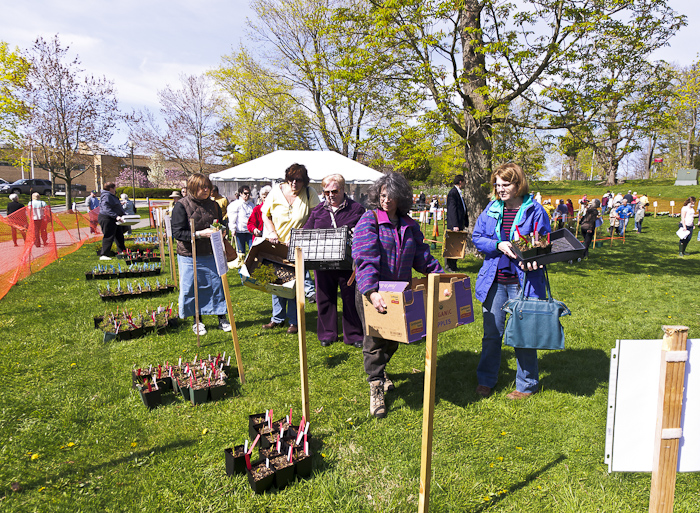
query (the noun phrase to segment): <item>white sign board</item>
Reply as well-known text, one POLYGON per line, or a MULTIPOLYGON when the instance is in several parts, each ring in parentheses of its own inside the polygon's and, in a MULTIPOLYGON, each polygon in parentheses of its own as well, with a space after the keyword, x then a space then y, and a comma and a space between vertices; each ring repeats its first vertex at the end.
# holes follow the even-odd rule
POLYGON ((211 234, 211 239, 210 237, 213 252, 215 259, 216 266, 218 274, 221 276, 225 275, 227 273, 228 269, 224 246, 221 231, 216 231, 211 234))
POLYGON ((674 202, 673 200, 669 202, 670 206, 675 206, 675 200, 674 202))
POLYGON ((164 217, 165 218, 166 236, 168 237, 172 237, 172 233, 171 218, 167 213, 164 217))
POLYGON ((658 207, 658 202, 656 201, 654 201, 653 204, 654 207, 658 207))
MULTIPOLYGON (((605 452, 605 460, 611 472, 652 472, 653 454, 656 429, 662 340, 617 340, 617 346, 611 352, 611 360, 605 452)), ((685 386, 681 419, 682 434, 679 451, 678 472, 700 472, 700 370, 700 349, 692 351, 694 343, 700 348, 700 341, 688 339, 687 343, 688 357, 685 367, 685 386)))

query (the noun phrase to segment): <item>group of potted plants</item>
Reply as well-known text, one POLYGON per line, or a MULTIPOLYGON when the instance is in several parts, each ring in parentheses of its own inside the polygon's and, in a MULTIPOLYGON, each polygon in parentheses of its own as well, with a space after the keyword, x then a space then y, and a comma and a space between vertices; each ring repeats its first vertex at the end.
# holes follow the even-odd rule
POLYGON ((140 337, 147 333, 154 332, 168 327, 172 327, 176 326, 178 322, 177 315, 173 318, 172 313, 173 304, 171 303, 169 307, 165 306, 159 306, 155 309, 150 310, 146 308, 145 312, 135 314, 127 310, 112 312, 99 316, 94 317, 94 325, 95 329, 100 329, 114 339, 121 340, 135 339, 140 337))
POLYGON ((87 280, 98 279, 109 279, 136 278, 160 275, 162 269, 160 261, 152 263, 132 263, 123 267, 119 262, 116 266, 99 264, 93 267, 91 271, 85 272, 85 276, 87 280))
POLYGON ((154 284, 145 279, 141 282, 136 281, 132 282, 125 281, 124 287, 119 279, 115 288, 110 283, 106 283, 104 287, 98 285, 99 295, 103 301, 119 301, 139 297, 148 297, 155 296, 172 292, 176 286, 168 284, 168 280, 166 277, 164 285, 157 278, 154 284))
POLYGON ((160 255, 157 248, 148 248, 140 246, 135 246, 132 248, 127 248, 125 252, 120 252, 116 255, 118 259, 123 259, 130 263, 137 262, 154 262, 160 260, 160 255))
POLYGON ((158 237, 156 233, 135 233, 130 236, 124 236, 124 240, 134 244, 135 245, 157 245, 159 242, 158 237))
POLYGON ((310 477, 312 470, 312 455, 309 447, 311 436, 309 432, 309 424, 303 416, 298 426, 292 424, 292 408, 288 416, 273 422, 273 410, 249 415, 249 434, 254 441, 249 447, 248 441, 241 445, 225 449, 225 462, 227 475, 246 474, 250 485, 255 493, 262 493, 274 486, 278 489, 283 489, 298 476, 302 478, 310 477), (253 461, 253 451, 257 448, 258 458, 253 461))
POLYGON ((210 355, 207 360, 195 358, 192 362, 183 362, 180 357, 176 366, 167 362, 146 368, 132 369, 132 387, 138 390, 145 405, 150 409, 154 408, 162 404, 162 394, 170 391, 195 405, 222 399, 228 391, 227 382, 227 377, 230 371, 230 355, 227 360, 224 352, 224 356, 218 355, 214 358, 210 355))

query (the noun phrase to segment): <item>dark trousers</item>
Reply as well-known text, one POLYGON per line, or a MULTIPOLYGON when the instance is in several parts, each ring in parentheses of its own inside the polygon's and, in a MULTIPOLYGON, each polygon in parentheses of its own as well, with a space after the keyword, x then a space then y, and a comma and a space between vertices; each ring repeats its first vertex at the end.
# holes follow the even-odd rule
POLYGON ((318 312, 317 333, 319 340, 333 342, 338 340, 337 290, 339 286, 342 303, 342 326, 344 338, 344 343, 350 345, 363 340, 362 324, 355 303, 355 284, 348 286, 347 282, 352 274, 352 270, 323 271, 316 270, 315 276, 317 308, 318 312))
POLYGON ((445 261, 446 272, 457 272, 457 265, 458 259, 450 259, 446 258, 445 261))
POLYGON ((98 218, 98 222, 102 230, 103 236, 101 256, 110 256, 112 246, 114 241, 116 241, 118 251, 126 251, 125 247, 122 227, 117 225, 117 222, 115 218, 100 215, 98 218))
POLYGON ((692 237, 693 231, 693 226, 692 224, 684 227, 690 232, 688 236, 685 238, 680 240, 679 243, 679 252, 683 254, 685 254, 688 245, 692 237))
MULTIPOLYGON (((367 335, 364 335, 363 344, 363 356, 365 372, 368 376, 368 383, 377 380, 384 382, 384 373, 386 365, 398 348, 399 342, 384 339, 367 335)), ((366 333, 363 306, 363 297, 356 288, 355 297, 355 304, 362 323, 363 333, 366 333)))
POLYGON ((593 238, 594 232, 593 230, 584 230, 584 248, 583 257, 584 257, 588 256, 589 247, 591 243, 593 238))

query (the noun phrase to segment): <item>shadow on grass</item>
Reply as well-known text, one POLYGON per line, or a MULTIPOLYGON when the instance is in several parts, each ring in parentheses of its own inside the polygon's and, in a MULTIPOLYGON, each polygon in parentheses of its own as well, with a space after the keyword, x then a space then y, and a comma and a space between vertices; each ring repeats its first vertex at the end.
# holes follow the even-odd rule
MULTIPOLYGON (((579 396, 592 396, 603 382, 607 382, 609 375, 609 357, 605 351, 597 349, 574 349, 563 351, 540 351, 539 356, 539 368, 541 373, 546 372, 547 376, 541 381, 541 386, 547 389, 579 396)), ((452 351, 438 357, 435 395, 436 401, 445 400, 458 406, 465 407, 482 399, 474 392, 477 385, 476 370, 481 354, 468 351, 452 351)), ((424 372, 422 366, 419 373, 390 373, 393 380, 397 382, 396 391, 386 396, 387 403, 391 403, 393 397, 400 396, 409 408, 418 409, 423 407, 424 372)), ((508 367, 506 361, 515 357, 511 349, 507 348, 503 351, 498 383, 495 390, 505 387, 511 388, 515 378, 515 370, 508 367)))
POLYGON ((66 468, 59 472, 52 474, 46 474, 39 480, 35 480, 28 483, 20 483, 25 490, 39 488, 37 487, 45 486, 47 482, 52 482, 62 479, 69 479, 72 475, 77 479, 85 475, 108 469, 143 458, 150 458, 155 455, 166 454, 174 450, 178 450, 199 443, 197 439, 191 439, 182 441, 174 442, 161 446, 144 450, 131 452, 128 456, 124 456, 104 462, 99 464, 66 468))
POLYGON ((323 366, 330 369, 338 366, 346 362, 349 357, 349 353, 345 352, 328 357, 323 361, 323 366))
POLYGON ((476 513, 492 509, 498 503, 504 499, 509 495, 522 489, 531 484, 535 480, 550 469, 566 460, 566 456, 560 455, 559 457, 535 471, 527 475, 524 479, 519 482, 514 484, 506 489, 506 493, 496 496, 491 500, 476 508, 470 511, 476 513))

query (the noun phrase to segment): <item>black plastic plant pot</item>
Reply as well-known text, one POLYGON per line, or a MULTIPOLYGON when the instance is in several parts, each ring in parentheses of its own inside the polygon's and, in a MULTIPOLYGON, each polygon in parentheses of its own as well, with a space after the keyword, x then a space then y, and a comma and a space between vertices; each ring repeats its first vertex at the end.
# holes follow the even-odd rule
POLYGON ((285 488, 288 484, 294 480, 295 470, 295 465, 287 461, 287 459, 283 456, 278 456, 273 463, 271 459, 271 465, 275 470, 274 486, 279 489, 285 488))
POLYGON ((158 389, 159 390, 153 389, 149 393, 147 389, 141 391, 141 397, 144 404, 148 409, 153 409, 162 404, 162 390, 158 389))
POLYGON ((190 388, 190 400, 193 406, 197 406, 195 405, 206 403, 208 400, 209 391, 208 387, 196 388, 192 387, 194 388, 190 388))
POLYGON ((190 390, 189 386, 184 385, 179 387, 180 392, 182 396, 185 401, 190 401, 190 395, 191 388, 190 390))
POLYGON ((172 383, 171 378, 167 376, 164 376, 159 379, 157 379, 157 383, 159 388, 165 391, 171 390, 172 388, 172 383))
POLYGON ((225 463, 227 476, 231 476, 234 474, 244 474, 246 471, 244 448, 243 444, 232 448, 225 449, 225 463))
POLYGON ((227 387, 224 383, 223 385, 213 386, 209 387, 209 397, 211 401, 217 401, 222 399, 226 393, 227 387))
POLYGON ((175 395, 176 394, 180 394, 180 388, 177 382, 177 381, 176 377, 170 377, 172 389, 175 395))
POLYGON ((263 423, 265 418, 265 412, 261 413, 257 413, 249 415, 249 432, 250 436, 254 438, 257 434, 257 430, 253 430, 254 426, 258 425, 263 423))
POLYGON ((245 469, 251 489, 257 494, 261 494, 271 488, 274 482, 275 472, 273 468, 266 468, 264 461, 252 465, 252 470, 245 469))
POLYGON ((104 319, 104 316, 97 316, 93 318, 94 320, 94 327, 95 329, 99 329, 100 325, 104 319))
POLYGON ((85 275, 86 280, 92 280, 93 278, 94 277, 92 272, 86 272, 85 275))
POLYGON ((131 337, 132 339, 136 339, 141 337, 145 334, 145 330, 144 327, 140 327, 136 328, 132 328, 131 333, 131 337))
POLYGON ((132 388, 137 388, 137 386, 142 384, 143 382, 143 378, 147 377, 147 375, 143 374, 139 376, 136 370, 132 370, 132 388))
POLYGON ((302 450, 294 450, 293 460, 295 465, 296 473, 299 477, 306 478, 311 476, 312 470, 312 455, 311 451, 308 456, 302 450))

